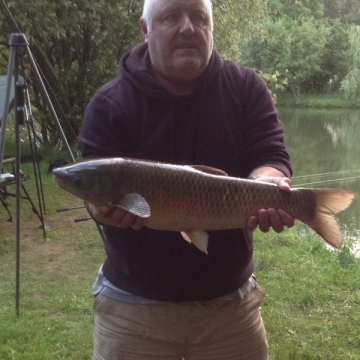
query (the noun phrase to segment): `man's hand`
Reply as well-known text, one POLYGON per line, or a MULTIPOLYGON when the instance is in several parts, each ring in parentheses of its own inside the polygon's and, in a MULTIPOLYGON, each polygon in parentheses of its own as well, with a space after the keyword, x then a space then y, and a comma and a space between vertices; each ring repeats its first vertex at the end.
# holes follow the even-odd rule
POLYGON ((103 205, 95 206, 91 204, 87 204, 87 209, 92 217, 98 222, 104 225, 112 226, 122 228, 126 228, 131 227, 135 230, 139 230, 144 226, 146 222, 146 218, 142 218, 134 215, 125 210, 120 208, 107 205, 103 205))
MULTIPOLYGON (((263 209, 259 210, 257 216, 252 216, 248 219, 247 226, 250 230, 254 231, 258 225, 259 229, 263 232, 268 232, 271 227, 277 232, 279 233, 283 231, 285 226, 287 227, 291 227, 294 225, 295 219, 289 214, 282 210, 277 210, 271 208, 267 209, 263 209)), ((259 181, 273 183, 277 185, 283 191, 290 191, 291 185, 291 180, 286 177, 281 177, 259 176, 253 181, 259 181)))

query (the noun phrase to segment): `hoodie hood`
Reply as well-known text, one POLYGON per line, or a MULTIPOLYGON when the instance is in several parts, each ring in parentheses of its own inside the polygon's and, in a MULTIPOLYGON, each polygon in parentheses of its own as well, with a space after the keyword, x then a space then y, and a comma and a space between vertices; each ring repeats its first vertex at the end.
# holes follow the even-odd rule
MULTIPOLYGON (((150 97, 164 99, 174 99, 187 97, 171 93, 161 85, 158 82, 152 70, 149 52, 147 43, 142 43, 131 50, 122 57, 120 61, 120 72, 125 79, 132 83, 133 86, 150 97)), ((212 79, 216 77, 223 67, 224 63, 219 54, 214 49, 207 68, 198 80, 197 86, 192 94, 199 93, 206 91, 207 84, 211 82, 212 79)))

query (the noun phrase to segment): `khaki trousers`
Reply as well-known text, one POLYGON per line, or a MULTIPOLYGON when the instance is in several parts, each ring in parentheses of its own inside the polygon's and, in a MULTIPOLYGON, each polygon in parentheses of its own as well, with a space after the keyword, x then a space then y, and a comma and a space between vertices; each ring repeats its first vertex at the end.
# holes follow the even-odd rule
POLYGON ((268 360, 268 346, 264 327, 259 307, 265 295, 262 289, 257 286, 242 299, 234 301, 223 301, 215 300, 204 302, 199 302, 140 304, 132 304, 120 302, 99 294, 94 299, 95 323, 93 360, 238 360, 242 359, 251 360, 268 360))

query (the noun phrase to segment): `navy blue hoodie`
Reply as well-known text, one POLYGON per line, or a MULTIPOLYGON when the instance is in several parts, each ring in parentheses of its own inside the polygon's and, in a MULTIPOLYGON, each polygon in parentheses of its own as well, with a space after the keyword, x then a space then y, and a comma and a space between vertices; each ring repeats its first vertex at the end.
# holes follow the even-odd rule
MULTIPOLYGON (((208 67, 198 81, 192 95, 180 96, 169 92, 158 83, 152 72, 147 45, 141 44, 122 57, 120 64, 121 75, 108 83, 95 93, 85 111, 83 124, 79 137, 79 147, 83 157, 131 157, 180 164, 199 164, 220 168, 232 176, 247 177, 253 169, 264 165, 274 167, 290 177, 291 171, 288 154, 284 146, 283 128, 265 83, 253 70, 222 59, 214 50, 208 67)), ((105 247, 107 256, 103 268, 104 276, 121 289, 143 297, 161 301, 205 301, 228 294, 240 287, 251 275, 254 270, 252 233, 245 229, 209 232, 208 256, 186 242, 179 233, 153 230, 145 227, 138 231, 105 226, 106 243, 105 247)))

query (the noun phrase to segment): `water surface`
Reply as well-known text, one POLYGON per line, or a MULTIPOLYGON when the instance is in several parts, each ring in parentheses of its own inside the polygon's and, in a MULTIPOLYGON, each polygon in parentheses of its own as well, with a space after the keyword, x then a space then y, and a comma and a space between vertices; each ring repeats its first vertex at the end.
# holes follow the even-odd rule
POLYGON ((338 110, 317 110, 299 109, 279 108, 279 115, 284 125, 286 146, 290 154, 294 173, 293 186, 340 188, 348 189, 357 193, 357 197, 349 208, 338 215, 341 225, 353 238, 357 238, 360 247, 360 228, 359 224, 360 212, 360 111, 338 110))

